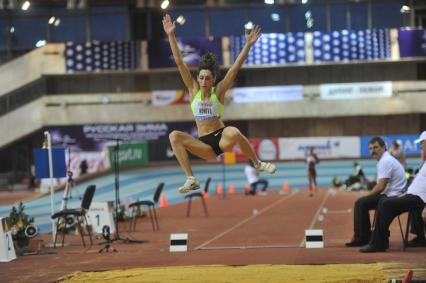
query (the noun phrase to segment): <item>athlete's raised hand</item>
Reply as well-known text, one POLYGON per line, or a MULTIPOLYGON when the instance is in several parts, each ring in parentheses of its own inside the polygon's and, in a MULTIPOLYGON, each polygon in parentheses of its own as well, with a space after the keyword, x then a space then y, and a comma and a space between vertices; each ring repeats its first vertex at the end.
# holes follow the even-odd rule
POLYGON ((169 14, 166 14, 163 18, 163 20, 162 21, 164 30, 166 33, 168 35, 174 32, 176 28, 175 21, 174 22, 169 14))
POLYGON ((257 25, 255 25, 246 36, 246 42, 251 46, 256 42, 261 35, 261 28, 257 25))

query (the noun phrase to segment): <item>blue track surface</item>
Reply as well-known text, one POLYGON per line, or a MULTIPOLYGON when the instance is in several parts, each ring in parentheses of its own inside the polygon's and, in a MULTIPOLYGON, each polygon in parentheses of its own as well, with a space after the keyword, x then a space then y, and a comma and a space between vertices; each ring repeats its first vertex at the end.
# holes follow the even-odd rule
MULTIPOLYGON (((166 195, 169 204, 177 203, 184 200, 182 195, 177 192, 177 188, 183 184, 185 177, 181 169, 177 166, 170 166, 129 171, 120 173, 120 200, 130 198, 134 201, 141 199, 152 199, 153 193, 159 182, 164 182, 165 186, 163 191, 166 195)), ((237 191, 243 191, 246 183, 244 172, 244 164, 226 166, 225 173, 222 165, 211 165, 193 166, 194 175, 200 180, 202 187, 208 176, 212 177, 210 188, 213 192, 219 182, 223 184, 223 176, 225 175, 225 187, 229 187, 231 183, 235 185, 237 191)), ((280 189, 286 180, 292 189, 307 188, 306 164, 302 162, 286 162, 277 164, 277 173, 270 176, 264 175, 270 182, 269 188, 280 189)), ((78 196, 82 196, 86 187, 90 184, 95 184, 97 187, 93 202, 115 201, 115 193, 114 176, 110 175, 82 183, 73 188, 71 194, 72 198, 68 201, 68 207, 80 207, 80 201, 78 196)), ((332 178, 336 176, 344 180, 353 172, 352 161, 323 161, 317 166, 318 178, 318 187, 330 186, 332 178)), ((39 228, 41 232, 47 232, 51 230, 50 194, 24 204, 26 213, 35 218, 35 223, 39 228)), ((376 172, 376 160, 361 160, 360 162, 367 177, 374 179, 376 172)), ((55 193, 55 211, 59 210, 63 195, 63 191, 55 193)), ((12 206, 0 206, 0 216, 8 216, 12 206)), ((409 159, 408 163, 409 167, 416 168, 420 165, 420 159, 409 159)))

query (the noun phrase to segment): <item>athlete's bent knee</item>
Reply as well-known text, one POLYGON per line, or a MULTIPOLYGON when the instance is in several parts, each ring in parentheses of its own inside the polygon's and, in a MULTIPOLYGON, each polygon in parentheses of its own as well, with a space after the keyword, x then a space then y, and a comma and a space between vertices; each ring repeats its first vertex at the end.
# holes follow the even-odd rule
POLYGON ((179 131, 173 130, 175 131, 172 131, 169 135, 169 139, 171 143, 175 143, 179 141, 181 136, 181 132, 179 131))
POLYGON ((224 130, 222 135, 224 135, 227 139, 234 140, 238 139, 241 135, 240 131, 236 128, 234 127, 226 127, 224 130))

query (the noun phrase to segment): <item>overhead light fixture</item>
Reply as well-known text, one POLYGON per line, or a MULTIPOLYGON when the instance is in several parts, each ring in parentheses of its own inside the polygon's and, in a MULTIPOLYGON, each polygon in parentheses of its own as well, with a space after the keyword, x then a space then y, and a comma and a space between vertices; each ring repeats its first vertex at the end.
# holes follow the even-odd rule
POLYGON ((177 17, 176 22, 181 25, 185 24, 186 20, 184 16, 180 15, 181 16, 177 17))
POLYGON ((54 24, 54 23, 56 19, 53 15, 49 20, 48 22, 50 25, 54 24))
POLYGON ((266 4, 270 4, 268 5, 274 4, 274 0, 264 0, 265 5, 266 4))
POLYGON ((252 29, 254 25, 253 22, 250 21, 248 22, 244 25, 244 28, 248 31, 252 29))
POLYGON ((303 4, 307 4, 308 2, 308 0, 302 0, 301 3, 303 4))
POLYGON ((31 4, 29 1, 26 1, 22 4, 21 9, 25 11, 28 10, 31 4))
POLYGON ((410 13, 411 9, 409 6, 404 4, 404 5, 401 6, 400 12, 403 13, 410 13))
POLYGON ((170 4, 168 0, 164 0, 161 4, 161 7, 163 10, 167 8, 169 5, 170 4))
POLYGON ((15 32, 15 28, 12 26, 9 31, 11 32, 9 33, 14 33, 15 32))
POLYGON ((276 22, 279 21, 280 21, 280 15, 277 13, 273 13, 269 16, 271 16, 271 20, 276 22))
POLYGON ((40 47, 45 45, 46 44, 46 40, 39 40, 35 45, 36 47, 40 47))
POLYGON ((54 26, 59 26, 60 24, 60 20, 61 19, 57 18, 54 23, 54 26))

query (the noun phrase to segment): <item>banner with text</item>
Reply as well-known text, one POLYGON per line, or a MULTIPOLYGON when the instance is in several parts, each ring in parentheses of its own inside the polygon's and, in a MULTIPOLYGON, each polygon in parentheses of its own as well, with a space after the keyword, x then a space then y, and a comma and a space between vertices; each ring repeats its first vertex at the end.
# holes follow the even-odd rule
POLYGON ((85 151, 94 151, 101 152, 111 145, 115 145, 117 140, 121 143, 137 143, 153 141, 169 142, 168 136, 173 130, 177 130, 185 132, 195 137, 197 136, 197 130, 193 122, 179 122, 173 123, 153 122, 151 123, 134 123, 112 124, 92 124, 69 126, 54 126, 43 128, 43 131, 49 131, 52 139, 52 146, 70 147, 72 152, 85 151))
MULTIPOLYGON (((278 138, 265 138, 263 139, 249 139, 249 142, 252 147, 260 160, 266 160, 264 161, 273 160, 279 160, 279 145, 278 138)), ((233 151, 236 155, 236 158, 239 162, 248 160, 248 157, 243 153, 238 145, 233 147, 233 151)))
POLYGON ((354 137, 317 137, 295 138, 279 138, 279 159, 283 160, 300 159, 304 159, 311 146, 314 147, 319 158, 329 159, 348 158, 360 158, 360 141, 359 137, 352 136, 354 137))
MULTIPOLYGON (((119 166, 129 166, 142 165, 148 163, 148 148, 146 143, 141 144, 124 144, 120 145, 118 155, 119 166)), ((109 156, 110 164, 114 164, 114 153, 115 147, 110 145, 109 150, 109 156)))
POLYGON ((160 91, 154 91, 151 93, 151 97, 152 105, 155 106, 159 107, 168 105, 179 104, 184 104, 189 103, 190 100, 188 92, 186 92, 182 90, 162 90, 160 91))
POLYGON ((276 86, 254 87, 238 87, 231 90, 234 103, 245 103, 268 102, 279 102, 286 101, 303 100, 303 85, 292 85, 290 86, 276 86))
POLYGON ((376 82, 354 83, 328 84, 320 84, 320 98, 325 100, 344 99, 356 99, 378 97, 392 97, 392 82, 389 81, 385 82, 376 82))
MULTIPOLYGON (((406 157, 419 157, 421 149, 419 144, 415 144, 414 142, 418 137, 418 135, 387 135, 385 136, 381 136, 385 141, 388 149, 391 145, 394 140, 398 141, 404 151, 406 157)), ((370 140, 374 136, 362 136, 361 139, 361 157, 370 157, 370 152, 368 146, 370 140)))

